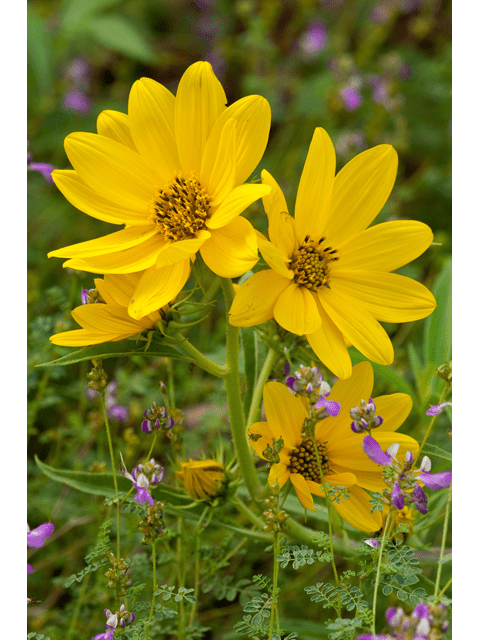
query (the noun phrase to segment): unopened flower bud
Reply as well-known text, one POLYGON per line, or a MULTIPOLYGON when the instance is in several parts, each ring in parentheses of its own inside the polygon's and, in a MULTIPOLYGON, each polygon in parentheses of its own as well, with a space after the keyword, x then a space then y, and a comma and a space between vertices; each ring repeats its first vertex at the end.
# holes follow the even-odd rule
POLYGON ((223 493, 223 488, 226 482, 226 477, 223 466, 219 461, 212 460, 195 461, 191 459, 187 462, 181 462, 181 471, 176 471, 176 476, 184 486, 188 494, 195 500, 209 500, 223 493))

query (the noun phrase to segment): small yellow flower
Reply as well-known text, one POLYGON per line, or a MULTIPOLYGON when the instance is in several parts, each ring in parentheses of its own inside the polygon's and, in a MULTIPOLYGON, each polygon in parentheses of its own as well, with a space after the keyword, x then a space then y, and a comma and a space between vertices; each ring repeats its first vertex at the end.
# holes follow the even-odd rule
MULTIPOLYGON (((382 516, 378 511, 371 513, 370 497, 364 489, 380 493, 385 487, 381 467, 369 460, 362 449, 362 436, 351 431, 350 409, 360 405, 362 399, 371 397, 373 386, 373 371, 370 363, 363 362, 353 367, 352 375, 347 381, 339 380, 332 386, 329 398, 341 404, 341 410, 337 417, 328 417, 317 422, 315 432, 325 482, 346 487, 350 494, 350 499, 341 498, 340 503, 332 502, 335 509, 346 522, 361 531, 376 532, 382 526, 382 516)), ((279 453, 280 461, 272 466, 268 478, 269 485, 277 482, 281 488, 290 479, 302 505, 307 509, 315 510, 312 494, 323 497, 324 493, 312 441, 302 437, 302 429, 308 414, 305 401, 298 396, 294 396, 285 385, 277 382, 266 383, 263 396, 267 421, 254 423, 248 430, 251 446, 260 457, 265 458, 263 453, 273 440, 283 439, 285 445, 279 453)), ((402 434, 394 433, 407 417, 412 407, 412 399, 402 392, 390 395, 373 398, 378 414, 384 419, 381 427, 375 430, 375 438, 384 450, 394 443, 400 444, 399 459, 409 450, 416 456, 419 449, 418 443, 410 437, 402 434)))
POLYGON ((432 243, 433 235, 427 224, 409 220, 390 221, 366 229, 383 207, 393 187, 397 170, 397 154, 389 144, 379 145, 356 156, 335 176, 335 150, 328 135, 322 128, 316 128, 300 181, 295 208, 295 219, 289 215, 284 195, 272 176, 262 170, 262 182, 272 187, 271 193, 262 199, 268 216, 270 241, 258 232, 259 249, 271 269, 257 272, 240 287, 230 310, 230 324, 242 327, 257 325, 273 318, 286 330, 306 337, 316 355, 338 377, 344 379, 351 375, 352 365, 346 342, 354 346, 369 359, 380 364, 391 364, 394 357, 392 342, 379 322, 408 322, 428 316, 436 306, 435 300, 426 287, 411 279, 391 272, 419 256, 432 243))
POLYGON ((97 302, 80 306, 72 310, 72 317, 83 328, 56 334, 50 337, 50 341, 55 344, 65 346, 81 346, 98 344, 110 341, 117 341, 134 336, 141 332, 151 329, 157 321, 161 319, 160 311, 157 310, 138 320, 134 319, 128 314, 127 309, 134 291, 142 276, 142 272, 137 273, 117 275, 105 275, 104 279, 98 278, 94 280, 96 289, 97 302))
POLYGON ((107 236, 50 252, 49 256, 70 258, 63 266, 95 273, 128 273, 144 271, 128 306, 128 313, 137 320, 166 304, 178 294, 189 276, 191 263, 199 250, 208 267, 221 277, 234 277, 244 274, 258 261, 256 234, 251 224, 239 215, 252 203, 270 192, 270 185, 244 184, 262 158, 268 139, 270 124, 270 106, 262 96, 246 96, 226 108, 227 97, 209 62, 197 62, 189 67, 180 80, 176 97, 162 85, 149 78, 137 80, 130 91, 127 114, 111 111, 101 113, 97 122, 97 133, 73 133, 65 139, 65 149, 74 170, 56 170, 52 175, 54 182, 70 203, 90 216, 126 227, 107 236))
POLYGON ((226 478, 223 465, 215 460, 210 460, 195 461, 191 459, 187 462, 181 462, 181 471, 176 472, 177 477, 184 486, 188 494, 195 500, 208 500, 222 493, 222 486, 225 482, 226 478))

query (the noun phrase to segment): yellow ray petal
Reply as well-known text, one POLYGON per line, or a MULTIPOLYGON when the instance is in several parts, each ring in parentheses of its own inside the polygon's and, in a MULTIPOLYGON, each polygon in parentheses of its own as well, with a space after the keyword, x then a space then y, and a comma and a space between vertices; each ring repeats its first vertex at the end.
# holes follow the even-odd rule
POLYGON ((283 462, 273 465, 269 473, 268 480, 270 485, 278 483, 280 489, 285 485, 288 480, 290 476, 290 472, 287 466, 288 465, 283 462))
POLYGON ((103 237, 68 246, 48 253, 48 257, 83 258, 108 254, 131 248, 158 234, 155 227, 135 226, 131 226, 103 237))
POLYGON ((299 184, 295 207, 295 227, 298 241, 302 243, 307 235, 318 240, 323 234, 329 213, 335 174, 336 160, 334 146, 326 131, 321 128, 316 128, 312 140, 299 184))
POLYGON ((200 230, 195 237, 168 243, 163 247, 157 257, 156 264, 157 268, 162 267, 180 262, 186 259, 192 258, 194 254, 198 251, 205 241, 209 239, 211 236, 210 232, 206 230, 200 230))
POLYGON ((431 244, 433 240, 433 234, 430 228, 423 223, 411 220, 394 220, 379 224, 363 231, 344 246, 341 253, 341 261, 338 266, 342 269, 361 269, 381 271, 393 271, 415 259, 425 251, 431 244))
POLYGON ((437 305, 435 299, 429 290, 423 285, 410 278, 398 274, 357 270, 353 271, 337 270, 335 274, 335 291, 343 292, 353 299, 357 298, 361 303, 376 319, 386 322, 408 322, 420 319, 430 315, 437 305))
POLYGON ((327 225, 325 234, 330 245, 337 248, 364 230, 379 213, 389 196, 394 184, 398 165, 398 159, 396 151, 389 145, 383 144, 362 152, 350 161, 335 177, 332 195, 330 216, 327 225))
POLYGON ((381 396, 373 399, 376 408, 376 412, 378 416, 382 417, 383 421, 381 428, 382 431, 395 431, 401 426, 408 416, 412 408, 413 404, 412 398, 406 394, 402 393, 396 393, 394 394, 381 396))
POLYGON ((175 135, 182 168, 185 173, 193 171, 200 173, 202 158, 207 140, 217 119, 226 107, 227 100, 221 84, 216 77, 211 66, 208 62, 196 62, 189 67, 183 75, 179 83, 175 103, 175 135))
POLYGON ((346 499, 342 497, 340 503, 332 502, 334 508, 345 521, 353 527, 362 531, 374 533, 382 527, 382 515, 377 511, 372 514, 370 511, 371 507, 369 503, 370 497, 365 491, 358 487, 353 486, 349 488, 350 499, 346 499))
POLYGON ((71 133, 65 140, 65 149, 68 157, 79 177, 92 189, 106 198, 126 208, 132 207, 136 210, 143 208, 146 210, 158 188, 165 180, 161 175, 147 160, 131 149, 116 141, 106 137, 90 133, 71 133))
POLYGON ((89 272, 106 274, 109 273, 126 274, 144 270, 154 265, 158 254, 165 242, 160 236, 156 235, 144 242, 131 248, 114 253, 90 258, 76 258, 68 260, 63 264, 64 268, 70 268, 89 272))
POLYGON ((261 422, 257 422, 253 424, 248 428, 247 433, 250 445, 258 456, 264 459, 263 452, 267 446, 272 444, 272 438, 274 437, 268 423, 263 421, 261 422))
POLYGON ((294 273, 289 268, 284 256, 274 244, 266 239, 264 235, 257 231, 258 247, 263 257, 269 266, 282 276, 290 280, 293 279, 294 273))
POLYGON ((157 168, 160 174, 170 179, 181 170, 181 166, 175 138, 175 98, 171 92, 159 83, 149 78, 142 78, 135 82, 129 94, 128 111, 131 131, 136 147, 141 155, 146 157, 157 168))
POLYGON ((134 151, 137 151, 131 135, 128 116, 124 113, 112 110, 103 110, 97 118, 97 130, 98 134, 112 139, 128 147, 134 151))
POLYGON ((284 328, 289 331, 298 335, 310 334, 318 330, 321 325, 321 320, 317 305, 311 292, 304 287, 292 283, 279 296, 274 308, 274 316, 276 321, 284 328))
POLYGON ((299 445, 302 441, 301 434, 301 428, 308 414, 302 402, 290 392, 286 386, 278 382, 270 382, 265 385, 263 395, 265 413, 269 427, 273 435, 277 440, 282 437, 287 448, 291 449, 299 445))
POLYGON ((288 210, 284 194, 275 180, 268 171, 263 170, 261 174, 262 178, 262 183, 271 186, 271 193, 263 198, 263 204, 269 220, 269 227, 268 231, 270 239, 278 248, 285 258, 289 258, 297 247, 298 244, 296 239, 294 219, 288 214, 288 210))
POLYGON ((296 474, 290 474, 290 479, 295 489, 297 496, 304 507, 312 511, 316 511, 311 493, 303 476, 295 473, 296 474))
POLYGON ((270 187, 265 185, 244 184, 233 189, 221 203, 212 202, 212 207, 213 213, 206 223, 207 227, 211 229, 217 229, 226 225, 243 212, 249 206, 257 200, 270 192, 270 187))
POLYGON ((128 308, 128 312, 132 318, 140 319, 159 309, 168 303, 174 300, 185 284, 190 274, 190 260, 187 259, 172 265, 169 265, 161 268, 151 267, 144 272, 136 288, 128 308))
POLYGON ((386 332, 366 307, 357 300, 335 286, 337 281, 331 280, 330 289, 323 287, 320 298, 323 307, 337 327, 363 355, 375 362, 381 364, 392 364, 394 357, 393 346, 386 332))
POLYGON ((209 268, 220 277, 232 278, 242 275, 251 269, 258 261, 257 236, 252 226, 245 218, 237 217, 225 226, 219 229, 212 230, 211 238, 204 243, 200 250, 202 257, 209 268))
POLYGON ((307 339, 310 345, 317 356, 330 371, 341 379, 345 379, 350 377, 352 372, 352 365, 350 356, 347 349, 343 335, 338 329, 324 310, 316 294, 313 295, 317 305, 322 324, 318 330, 312 333, 306 335, 307 339))
POLYGON ((285 288, 289 286, 290 280, 283 277, 273 270, 266 270, 254 274, 242 285, 237 292, 229 312, 229 321, 233 326, 248 327, 261 324, 273 317, 273 309, 278 297, 285 288))
POLYGON ((79 346, 85 346, 103 343, 109 341, 116 341, 124 338, 125 336, 121 335, 112 337, 105 333, 96 333, 83 329, 77 329, 79 330, 74 330, 56 334, 50 337, 49 340, 54 344, 62 346, 70 346, 74 347, 79 346))
POLYGON ((222 129, 229 118, 237 121, 237 147, 235 181, 235 186, 243 184, 259 163, 265 150, 268 139, 271 117, 270 106, 265 98, 253 95, 242 98, 231 105, 220 115, 212 130, 207 142, 205 153, 212 154, 214 149, 218 147, 222 129))
POLYGON ((119 274, 106 274, 103 279, 99 278, 94 281, 96 287, 103 299, 108 304, 112 304, 127 307, 130 302, 131 298, 141 276, 142 272, 137 273, 117 275, 119 274))
POLYGON ((99 333, 103 331, 108 334, 117 335, 123 334, 124 336, 133 335, 152 326, 147 322, 137 321, 129 316, 125 307, 102 304, 87 304, 76 308, 72 312, 72 316, 77 323, 84 328, 94 333, 99 333))
POLYGON ((86 214, 98 219, 115 224, 140 225, 147 225, 151 224, 149 220, 144 203, 135 209, 134 207, 131 208, 123 207, 105 198, 98 194, 85 184, 73 170, 56 170, 52 172, 52 177, 56 185, 68 201, 74 206, 86 214))
POLYGON ((209 195, 213 198, 215 202, 221 203, 232 190, 235 186, 236 170, 237 144, 237 123, 233 118, 226 121, 221 133, 217 147, 207 146, 203 157, 200 175, 200 181, 209 195))

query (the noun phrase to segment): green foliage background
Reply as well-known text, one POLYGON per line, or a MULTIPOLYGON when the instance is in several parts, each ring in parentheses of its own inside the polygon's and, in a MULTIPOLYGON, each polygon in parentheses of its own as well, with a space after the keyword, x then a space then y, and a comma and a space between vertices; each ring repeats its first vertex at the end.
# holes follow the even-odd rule
MULTIPOLYGON (((399 153, 399 173, 393 193, 376 222, 394 218, 410 218, 427 222, 435 233, 435 244, 423 256, 399 271, 432 287, 440 306, 427 321, 386 327, 394 342, 396 357, 393 367, 375 366, 376 394, 406 391, 414 398, 414 411, 403 429, 420 440, 426 426, 425 409, 439 398, 441 384, 434 374, 436 367, 451 357, 450 303, 451 185, 451 15, 449 3, 435 0, 288 0, 281 2, 273 0, 31 0, 28 4, 28 139, 33 162, 47 162, 58 168, 70 168, 63 149, 64 137, 74 131, 95 131, 96 116, 104 109, 126 111, 129 88, 142 75, 156 79, 173 91, 187 66, 200 59, 211 61, 231 103, 245 95, 257 93, 268 99, 272 108, 272 130, 266 154, 252 178, 258 179, 264 167, 281 183, 291 208, 314 127, 325 127, 337 147, 339 168, 358 152, 380 143, 392 143, 399 153), (68 67, 78 55, 89 62, 91 76, 84 89, 93 103, 87 114, 70 111, 63 104, 64 95, 73 88, 68 67), (327 35, 325 47, 315 52, 305 50, 305 34, 313 23, 320 21, 327 35), (362 102, 355 110, 346 108, 341 91, 354 81, 362 102), (380 81, 383 92, 382 102, 373 89, 380 81)), ((103 577, 65 589, 65 578, 81 571, 106 510, 101 496, 86 500, 83 493, 42 473, 33 460, 35 455, 50 467, 75 471, 102 470, 109 457, 98 405, 85 397, 87 361, 64 367, 35 368, 72 351, 49 344, 48 335, 74 327, 69 311, 80 303, 80 289, 92 287, 92 275, 62 270, 60 260, 45 258, 49 250, 112 232, 112 227, 75 210, 41 174, 31 171, 28 180, 29 226, 28 273, 29 330, 28 415, 29 524, 32 528, 50 519, 57 526, 51 544, 32 559, 36 571, 29 579, 29 594, 42 602, 29 610, 31 629, 62 640, 74 615, 79 622, 66 639, 90 637, 104 629, 103 608, 110 607, 103 577), (74 605, 82 588, 91 596, 78 612, 74 605)), ((130 468, 150 447, 140 430, 143 412, 154 400, 161 403, 158 382, 173 378, 177 405, 186 411, 187 456, 213 455, 216 435, 230 441, 220 383, 196 369, 187 375, 185 362, 136 357, 106 360, 106 370, 119 382, 117 402, 129 408, 129 423, 113 425, 115 442, 130 468)), ((209 629, 204 638, 232 638, 233 622, 223 625, 221 615, 207 612, 214 607, 234 622, 242 620, 241 594, 245 583, 258 571, 265 544, 255 543, 247 559, 238 555, 222 579, 241 585, 229 595, 225 583, 215 604, 206 605, 200 620, 209 629)), ((314 570, 308 569, 292 574, 283 594, 287 631, 303 629, 301 638, 323 638, 324 626, 312 623, 320 613, 305 595, 301 623, 295 601, 304 586, 318 581, 314 570)), ((224 321, 221 304, 188 336, 199 349, 221 364, 223 360, 224 321)), ((445 413, 438 420, 436 446, 450 449, 445 413)), ((258 203, 246 214, 259 230, 266 230, 266 217, 258 203)), ((428 541, 435 544, 442 526, 433 519, 428 541)), ((167 469, 167 484, 174 475, 160 449, 159 457, 167 469)), ((125 544, 136 542, 136 531, 125 531, 125 544)), ((442 458, 433 458, 436 470, 450 467, 442 458)), ((431 501, 440 514, 445 496, 431 501)), ((229 545, 217 532, 213 544, 229 545)), ((415 541, 420 546, 426 542, 420 530, 415 541)))

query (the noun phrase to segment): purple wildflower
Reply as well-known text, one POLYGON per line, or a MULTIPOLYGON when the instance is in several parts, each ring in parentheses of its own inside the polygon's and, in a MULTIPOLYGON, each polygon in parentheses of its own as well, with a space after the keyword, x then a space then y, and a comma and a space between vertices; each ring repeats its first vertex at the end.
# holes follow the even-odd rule
POLYGON ((313 56, 317 54, 326 47, 328 40, 328 34, 326 26, 323 22, 314 20, 300 38, 299 43, 300 50, 307 56, 313 56))
POLYGON ((378 443, 373 437, 369 436, 365 436, 363 440, 362 445, 363 450, 370 459, 374 462, 383 466, 389 466, 393 458, 387 453, 382 451, 381 447, 378 443))
POLYGON ((62 102, 65 109, 78 113, 84 114, 90 112, 92 105, 92 100, 87 94, 82 91, 78 90, 72 90, 64 94, 62 102))
POLYGON ((438 490, 450 487, 452 479, 452 472, 440 472, 435 474, 425 473, 420 473, 417 478, 426 486, 430 489, 434 490, 438 490))
POLYGON ((128 473, 122 459, 122 464, 119 468, 120 473, 132 482, 133 486, 137 492, 133 499, 141 505, 148 501, 151 506, 156 505, 150 493, 150 486, 154 486, 163 480, 165 470, 152 459, 144 465, 140 464, 132 470, 132 474, 128 473))
POLYGON ((35 171, 42 174, 44 178, 48 181, 53 184, 54 182, 51 174, 55 169, 54 165, 47 163, 32 162, 28 164, 28 168, 33 171, 35 171))
MULTIPOLYGON (((116 400, 118 385, 118 380, 112 379, 105 388, 105 406, 107 411, 107 415, 109 419, 117 420, 123 423, 128 421, 129 417, 129 412, 127 407, 122 405, 118 405, 116 400)), ((101 394, 99 392, 87 387, 85 391, 85 395, 92 400, 99 398, 101 394)), ((84 291, 83 289, 82 296, 84 291)))
POLYGON ((54 524, 50 523, 45 523, 32 530, 27 526, 27 546, 31 548, 38 548, 44 545, 46 539, 52 534, 55 528, 54 524))
POLYGON ((360 408, 356 406, 350 410, 350 415, 354 421, 351 424, 351 429, 356 433, 363 433, 379 427, 383 422, 383 418, 376 415, 376 407, 371 397, 368 402, 368 403, 361 399, 361 404, 360 408))
POLYGON ((134 621, 135 615, 127 611, 123 603, 120 608, 116 613, 112 613, 109 609, 104 609, 104 614, 107 618, 106 625, 107 629, 105 632, 98 634, 90 640, 113 640, 113 635, 116 628, 121 627, 123 628, 134 621))
POLYGON ((400 511, 405 505, 404 500, 400 486, 398 480, 394 485, 394 486, 391 492, 391 500, 392 504, 396 509, 400 511))
POLYGON ((433 405, 426 411, 426 415, 429 416, 436 416, 440 414, 445 408, 447 406, 452 406, 452 402, 444 402, 437 405, 433 405))
POLYGON ((335 417, 340 413, 341 406, 338 402, 334 401, 330 401, 326 399, 330 392, 329 392, 324 395, 320 396, 318 402, 313 406, 317 409, 324 408, 330 416, 335 417))
POLYGON ((364 541, 365 543, 366 544, 372 548, 377 548, 380 544, 377 538, 370 538, 364 541))
POLYGON ((347 85, 342 88, 340 92, 340 96, 343 102, 345 108, 349 111, 353 111, 357 110, 360 106, 362 102, 362 97, 359 91, 361 83, 360 79, 355 76, 351 78, 347 85))

